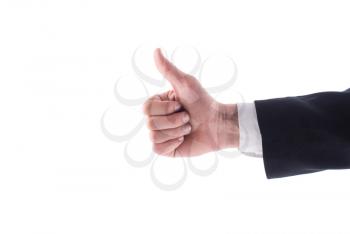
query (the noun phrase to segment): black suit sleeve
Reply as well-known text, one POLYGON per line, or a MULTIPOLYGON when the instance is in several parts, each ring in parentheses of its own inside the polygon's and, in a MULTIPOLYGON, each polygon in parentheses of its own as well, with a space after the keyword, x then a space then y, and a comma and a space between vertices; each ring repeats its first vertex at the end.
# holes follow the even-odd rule
POLYGON ((303 96, 289 97, 265 100, 259 100, 255 101, 258 121, 262 138, 263 155, 265 170, 267 178, 275 178, 295 175, 315 172, 330 169, 350 169, 350 89, 343 92, 323 92, 303 96))

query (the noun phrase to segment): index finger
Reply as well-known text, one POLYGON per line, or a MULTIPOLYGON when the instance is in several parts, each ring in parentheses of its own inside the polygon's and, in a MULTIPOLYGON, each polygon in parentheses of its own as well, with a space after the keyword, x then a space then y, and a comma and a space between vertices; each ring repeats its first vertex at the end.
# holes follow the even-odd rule
POLYGON ((147 115, 166 115, 171 114, 181 109, 181 105, 179 102, 175 101, 163 101, 151 99, 147 101, 146 102, 143 107, 144 113, 147 115))

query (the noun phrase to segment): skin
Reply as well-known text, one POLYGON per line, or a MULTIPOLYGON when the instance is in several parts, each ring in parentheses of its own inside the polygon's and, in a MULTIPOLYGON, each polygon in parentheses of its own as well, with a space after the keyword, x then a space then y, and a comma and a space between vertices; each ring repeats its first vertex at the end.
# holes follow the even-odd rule
POLYGON ((213 99, 205 90, 196 78, 183 72, 166 59, 158 48, 154 53, 154 58, 156 66, 159 71, 170 83, 173 89, 161 94, 156 95, 148 99, 144 104, 143 108, 144 112, 147 117, 147 125, 150 131, 150 138, 152 142, 154 152, 160 155, 175 157, 184 156, 195 156, 222 149, 239 146, 239 128, 236 104, 222 104, 213 99))

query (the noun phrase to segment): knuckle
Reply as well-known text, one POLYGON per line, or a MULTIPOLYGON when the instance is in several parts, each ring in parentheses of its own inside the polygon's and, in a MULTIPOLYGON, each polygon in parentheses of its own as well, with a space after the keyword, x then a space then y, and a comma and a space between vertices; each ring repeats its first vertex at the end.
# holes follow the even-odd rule
POLYGON ((147 125, 148 129, 152 129, 150 130, 154 129, 155 125, 154 123, 154 119, 151 117, 150 116, 147 120, 147 125))
POLYGON ((187 87, 195 87, 199 83, 197 79, 191 75, 188 75, 188 73, 185 77, 186 82, 184 82, 184 85, 187 87))
POLYGON ((176 94, 174 90, 170 90, 168 94, 168 98, 171 100, 174 100, 176 96, 176 94))
POLYGON ((185 78, 190 81, 194 79, 195 79, 192 75, 188 74, 185 74, 184 77, 185 78))
POLYGON ((152 146, 154 152, 157 154, 160 154, 161 156, 162 152, 162 151, 159 145, 160 144, 153 144, 153 148, 152 146))
POLYGON ((156 143, 158 139, 158 135, 157 132, 153 131, 150 131, 149 135, 150 139, 153 143, 156 143))
POLYGON ((147 115, 149 113, 150 109, 150 101, 146 101, 143 105, 143 113, 147 115))

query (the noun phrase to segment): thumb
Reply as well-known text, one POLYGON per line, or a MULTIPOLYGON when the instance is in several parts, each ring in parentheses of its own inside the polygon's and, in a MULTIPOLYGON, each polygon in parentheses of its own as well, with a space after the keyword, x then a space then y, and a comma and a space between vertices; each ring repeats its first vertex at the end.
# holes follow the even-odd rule
POLYGON ((154 58, 156 66, 159 71, 171 84, 175 89, 181 87, 182 82, 185 82, 187 74, 183 72, 180 70, 167 59, 165 58, 160 49, 161 48, 157 48, 154 53, 154 58))

